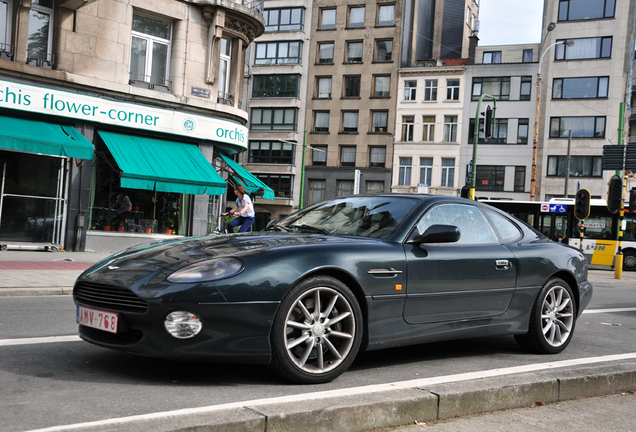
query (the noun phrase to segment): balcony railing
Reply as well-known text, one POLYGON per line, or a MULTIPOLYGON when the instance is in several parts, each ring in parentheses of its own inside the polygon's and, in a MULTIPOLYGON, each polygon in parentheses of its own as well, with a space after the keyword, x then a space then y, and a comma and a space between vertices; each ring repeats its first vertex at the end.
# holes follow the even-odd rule
POLYGON ((0 59, 9 60, 13 60, 14 49, 13 45, 8 44, 0 43, 0 59))
POLYGON ((150 89, 161 90, 170 92, 172 88, 172 81, 167 79, 158 77, 145 75, 131 72, 129 74, 129 84, 140 87, 146 87, 150 89))
POLYGON ((54 63, 54 55, 50 53, 38 51, 27 51, 27 58, 26 63, 31 65, 44 68, 51 69, 54 63))
POLYGON ((264 0, 240 0, 236 2, 250 9, 259 12, 262 16, 264 4, 264 0))

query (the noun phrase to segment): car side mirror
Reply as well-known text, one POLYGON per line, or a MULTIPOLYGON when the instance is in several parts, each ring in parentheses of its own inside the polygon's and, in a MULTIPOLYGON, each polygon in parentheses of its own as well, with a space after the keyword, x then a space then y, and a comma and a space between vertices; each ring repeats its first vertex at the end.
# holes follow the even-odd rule
POLYGON ((453 243, 458 241, 461 236, 461 232, 458 226, 437 224, 430 226, 422 235, 418 235, 416 230, 407 241, 408 244, 437 243, 453 243))

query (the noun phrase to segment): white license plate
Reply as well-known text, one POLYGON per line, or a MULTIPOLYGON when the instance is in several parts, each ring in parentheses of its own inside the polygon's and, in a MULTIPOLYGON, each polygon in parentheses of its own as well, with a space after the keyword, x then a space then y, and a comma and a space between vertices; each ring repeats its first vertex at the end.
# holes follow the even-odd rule
POLYGON ((80 306, 78 306, 77 309, 76 322, 81 325, 113 333, 117 333, 118 323, 118 314, 80 306))

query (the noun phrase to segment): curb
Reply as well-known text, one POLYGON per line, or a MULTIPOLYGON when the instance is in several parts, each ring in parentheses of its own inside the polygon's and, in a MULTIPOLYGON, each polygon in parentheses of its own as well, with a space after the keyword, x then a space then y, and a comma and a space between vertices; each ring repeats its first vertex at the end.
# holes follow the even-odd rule
POLYGON ((67 295, 71 295, 73 291, 73 287, 72 286, 68 287, 22 287, 0 288, 0 297, 10 297, 33 296, 67 295))
MULTIPOLYGON (((636 362, 625 362, 591 367, 579 367, 575 370, 550 370, 444 384, 436 384, 422 388, 409 388, 370 393, 353 396, 342 396, 294 402, 239 406, 225 409, 201 408, 194 413, 185 414, 176 412, 118 419, 66 426, 74 431, 123 431, 140 432, 150 430, 166 432, 189 431, 260 432, 288 432, 301 430, 305 432, 364 431, 379 428, 395 428, 420 422, 429 422, 467 415, 553 403, 578 398, 593 397, 636 390, 636 362)), ((62 426, 54 430, 68 430, 62 426)))

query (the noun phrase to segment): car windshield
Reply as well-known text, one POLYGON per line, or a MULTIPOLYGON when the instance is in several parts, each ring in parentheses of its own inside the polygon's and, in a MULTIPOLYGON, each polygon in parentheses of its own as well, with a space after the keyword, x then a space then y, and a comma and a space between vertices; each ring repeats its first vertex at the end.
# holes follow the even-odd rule
POLYGON ((417 205, 418 201, 414 199, 382 196, 358 196, 354 197, 346 197, 322 202, 291 215, 275 225, 286 231, 317 233, 336 235, 348 235, 386 239, 391 237, 409 212, 417 205))

